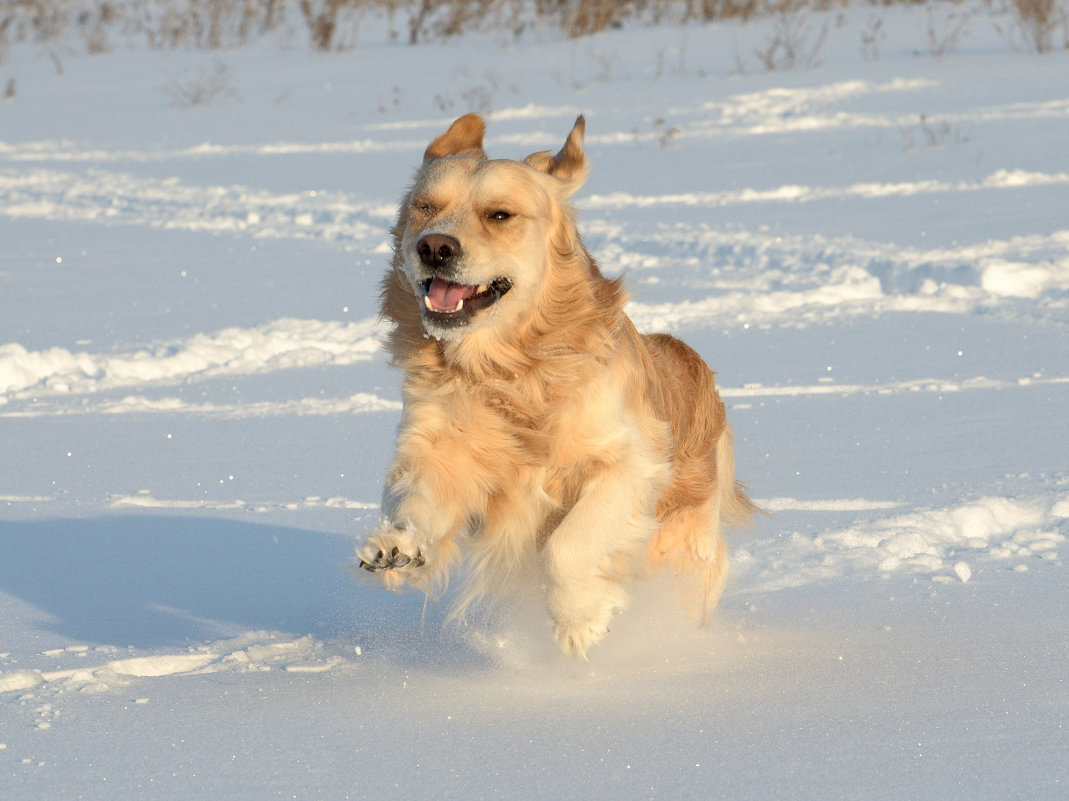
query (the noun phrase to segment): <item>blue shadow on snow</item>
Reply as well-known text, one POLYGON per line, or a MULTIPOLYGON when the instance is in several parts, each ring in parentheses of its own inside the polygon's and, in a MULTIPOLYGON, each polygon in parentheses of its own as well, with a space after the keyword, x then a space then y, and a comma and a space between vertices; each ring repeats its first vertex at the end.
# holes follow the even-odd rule
POLYGON ((152 647, 181 644, 260 629, 327 636, 352 629, 354 617, 367 615, 387 598, 355 585, 341 565, 352 557, 353 542, 346 537, 311 531, 217 519, 149 515, 102 518, 0 523, 0 590, 36 606, 51 618, 40 626, 83 642, 152 647))

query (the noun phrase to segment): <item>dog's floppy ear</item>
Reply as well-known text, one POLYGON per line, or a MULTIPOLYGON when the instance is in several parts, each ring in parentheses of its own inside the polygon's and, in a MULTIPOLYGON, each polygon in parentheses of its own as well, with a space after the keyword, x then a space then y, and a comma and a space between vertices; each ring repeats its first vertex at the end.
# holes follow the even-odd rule
POLYGON ((525 159, 525 163, 534 168, 550 175, 563 182, 565 194, 570 195, 580 188, 585 181, 589 171, 589 166, 583 146, 583 140, 585 132, 585 119, 581 114, 577 119, 562 148, 555 156, 548 151, 533 153, 525 159))
POLYGON ((448 130, 432 142, 425 151, 423 163, 425 164, 444 157, 468 152, 480 158, 486 158, 482 145, 485 128, 484 120, 477 114, 467 114, 454 121, 448 130))

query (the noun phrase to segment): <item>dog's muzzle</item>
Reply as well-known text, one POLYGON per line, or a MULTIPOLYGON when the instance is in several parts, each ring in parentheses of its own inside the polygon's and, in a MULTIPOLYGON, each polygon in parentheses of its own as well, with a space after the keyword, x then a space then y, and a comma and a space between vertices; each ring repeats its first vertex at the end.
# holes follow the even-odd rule
POLYGON ((417 241, 416 250, 422 264, 432 273, 432 277, 423 279, 418 285, 422 296, 422 312, 425 319, 441 326, 464 325, 470 322, 473 315, 495 303, 512 288, 511 279, 500 277, 487 283, 477 284, 466 284, 450 280, 457 272, 462 251, 459 241, 453 237, 442 234, 430 234, 417 241))

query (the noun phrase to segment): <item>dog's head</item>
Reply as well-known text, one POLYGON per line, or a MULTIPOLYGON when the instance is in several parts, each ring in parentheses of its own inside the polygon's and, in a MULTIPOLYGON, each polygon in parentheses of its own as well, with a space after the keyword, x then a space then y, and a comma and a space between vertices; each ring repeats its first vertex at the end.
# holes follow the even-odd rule
POLYGON ((583 149, 584 119, 579 117, 559 153, 539 152, 521 161, 488 159, 482 145, 485 126, 480 116, 470 114, 457 119, 447 131, 428 145, 413 186, 404 199, 394 237, 393 277, 387 281, 387 307, 410 303, 408 318, 418 310, 423 331, 439 340, 454 341, 509 329, 521 323, 525 315, 538 306, 551 265, 567 259, 580 248, 567 199, 584 181, 589 167, 583 149), (390 291, 407 297, 389 297, 390 291))

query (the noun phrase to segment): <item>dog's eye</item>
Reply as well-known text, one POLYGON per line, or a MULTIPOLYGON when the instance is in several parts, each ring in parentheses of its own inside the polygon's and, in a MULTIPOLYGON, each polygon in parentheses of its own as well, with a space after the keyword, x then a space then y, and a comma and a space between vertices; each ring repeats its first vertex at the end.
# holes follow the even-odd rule
POLYGON ((487 215, 488 219, 495 221, 503 221, 508 219, 512 216, 509 212, 502 210, 497 210, 492 212, 487 215))
POLYGON ((417 214, 426 217, 431 217, 436 213, 436 209, 432 203, 421 201, 413 204, 413 211, 417 214))

